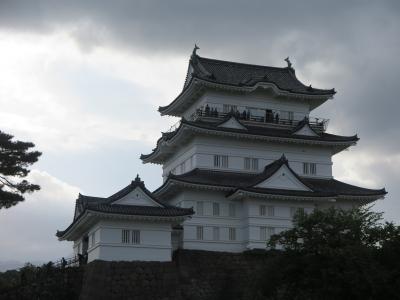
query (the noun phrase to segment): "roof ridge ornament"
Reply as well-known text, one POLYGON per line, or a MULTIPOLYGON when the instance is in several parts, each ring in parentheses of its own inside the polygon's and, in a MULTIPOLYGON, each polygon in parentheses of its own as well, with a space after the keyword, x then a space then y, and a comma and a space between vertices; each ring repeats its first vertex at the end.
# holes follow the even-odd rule
POLYGON ((199 48, 195 42, 195 44, 192 54, 194 56, 195 56, 198 54, 196 53, 198 49, 199 51, 200 47, 199 48))
POLYGON ((134 181, 131 182, 131 185, 144 184, 144 183, 141 179, 138 173, 134 181))
POLYGON ((290 57, 288 57, 284 59, 285 63, 286 61, 288 66, 287 67, 292 69, 292 64, 289 58, 290 57))

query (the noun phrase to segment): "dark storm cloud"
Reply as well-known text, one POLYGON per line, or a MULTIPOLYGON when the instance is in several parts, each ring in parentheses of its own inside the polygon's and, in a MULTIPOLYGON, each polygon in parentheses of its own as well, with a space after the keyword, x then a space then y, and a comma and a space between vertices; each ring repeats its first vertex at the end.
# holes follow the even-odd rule
POLYGON ((317 82, 323 88, 336 88, 339 92, 334 101, 315 112, 332 118, 331 124, 343 134, 359 133, 368 145, 384 153, 395 153, 400 145, 399 125, 397 116, 400 108, 398 97, 398 73, 400 69, 400 1, 217 1, 213 0, 193 1, 115 1, 103 0, 81 1, 74 0, 66 1, 42 0, 33 1, 1 0, 0 5, 0 28, 16 32, 23 31, 45 34, 63 28, 73 28, 70 33, 84 52, 100 46, 114 47, 120 51, 138 51, 147 55, 189 55, 194 42, 200 43, 200 55, 263 64, 284 65, 282 59, 288 55, 293 57, 298 76, 302 78, 312 64, 319 63, 320 72, 313 75, 309 71, 306 84, 317 82))

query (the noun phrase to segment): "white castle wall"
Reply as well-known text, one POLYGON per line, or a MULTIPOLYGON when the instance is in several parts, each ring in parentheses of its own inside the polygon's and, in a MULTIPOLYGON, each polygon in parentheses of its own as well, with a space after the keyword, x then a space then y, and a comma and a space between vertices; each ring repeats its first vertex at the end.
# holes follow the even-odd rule
POLYGON ((111 220, 107 221, 101 221, 91 228, 88 233, 89 240, 88 257, 88 262, 98 259, 109 261, 135 260, 152 261, 170 261, 172 252, 171 235, 171 225, 167 223, 155 222, 126 221, 111 220), (131 230, 140 230, 140 244, 126 244, 122 243, 122 229, 131 230), (91 237, 91 233, 95 233, 95 243, 92 245, 91 237))
POLYGON ((247 249, 262 248, 266 248, 266 240, 261 240, 260 231, 260 227, 273 227, 276 233, 292 227, 292 219, 291 210, 301 208, 306 212, 311 212, 315 207, 314 203, 301 201, 286 201, 251 199, 247 199, 244 201, 231 201, 226 198, 226 192, 198 190, 187 189, 176 197, 169 200, 169 203, 177 204, 182 207, 193 207, 196 213, 192 218, 185 221, 184 226, 183 248, 216 251, 240 252, 247 249), (260 205, 271 206, 274 208, 274 216, 260 216, 260 205), (213 203, 219 203, 220 207, 220 216, 213 216, 213 203), (229 228, 236 228, 236 240, 232 241, 229 238, 229 228), (203 240, 197 239, 197 226, 203 226, 203 240), (219 240, 213 240, 213 227, 219 227, 219 240), (235 204, 236 216, 230 216, 229 214, 229 204, 235 204), (203 215, 199 215, 197 211, 197 202, 203 202, 203 215))
POLYGON ((182 149, 176 152, 163 166, 163 175, 164 179, 173 169, 175 174, 179 174, 187 172, 194 168, 215 169, 214 165, 214 155, 227 155, 229 158, 229 168, 224 170, 239 172, 250 172, 244 169, 244 157, 258 158, 259 162, 259 170, 255 172, 261 172, 266 165, 281 157, 283 152, 289 161, 289 165, 297 174, 302 175, 303 169, 303 162, 309 162, 316 163, 317 169, 317 174, 313 177, 326 178, 332 178, 332 155, 331 150, 327 147, 308 145, 296 145, 265 142, 246 140, 238 140, 212 136, 210 137, 196 137, 187 145, 182 149), (185 162, 185 172, 181 172, 180 165, 185 162))

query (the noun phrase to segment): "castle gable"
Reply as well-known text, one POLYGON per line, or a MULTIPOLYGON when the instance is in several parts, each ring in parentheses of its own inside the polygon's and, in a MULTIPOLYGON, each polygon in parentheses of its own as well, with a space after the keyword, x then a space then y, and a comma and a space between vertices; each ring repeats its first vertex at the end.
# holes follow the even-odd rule
POLYGON ((238 121, 235 117, 231 116, 230 118, 219 125, 217 126, 219 127, 228 128, 244 130, 247 130, 247 128, 238 121))
POLYGON ((133 190, 126 195, 119 199, 111 203, 112 205, 116 204, 121 205, 127 205, 146 206, 152 206, 161 207, 162 205, 158 203, 158 202, 154 200, 138 186, 133 190))
POLYGON ((293 133, 295 135, 312 136, 318 136, 318 134, 311 128, 309 124, 306 123, 305 125, 298 130, 293 133))
POLYGON ((286 164, 283 164, 277 171, 268 178, 261 182, 255 185, 254 187, 259 188, 277 189, 292 190, 307 191, 311 191, 307 186, 302 183, 292 171, 288 168, 286 164))

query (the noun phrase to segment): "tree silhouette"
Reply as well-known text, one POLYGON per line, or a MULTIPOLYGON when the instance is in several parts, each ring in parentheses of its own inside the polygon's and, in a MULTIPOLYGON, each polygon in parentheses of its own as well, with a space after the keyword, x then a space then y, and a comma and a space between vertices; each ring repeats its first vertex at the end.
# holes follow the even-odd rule
POLYGON ((11 207, 24 200, 24 194, 32 192, 41 189, 39 185, 29 183, 28 181, 22 178, 26 177, 29 173, 28 167, 37 161, 41 154, 39 151, 28 151, 36 145, 30 142, 14 141, 13 136, 0 131, 0 209, 11 207))

